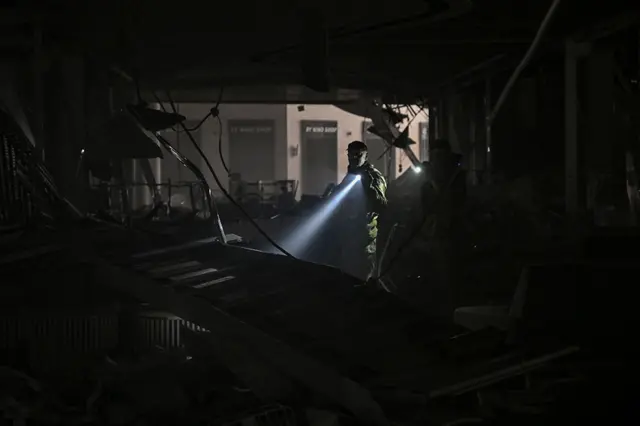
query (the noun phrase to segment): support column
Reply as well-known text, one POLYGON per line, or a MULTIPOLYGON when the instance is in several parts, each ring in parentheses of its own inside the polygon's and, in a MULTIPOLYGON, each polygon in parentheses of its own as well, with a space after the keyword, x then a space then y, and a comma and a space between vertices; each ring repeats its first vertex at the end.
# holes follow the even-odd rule
MULTIPOLYGON (((98 140, 104 132, 104 127, 111 115, 111 97, 109 72, 106 66, 97 61, 88 60, 86 66, 86 83, 85 106, 87 136, 84 145, 85 152, 92 152, 98 140)), ((111 172, 108 160, 91 158, 85 155, 80 168, 85 175, 90 188, 92 184, 102 183, 111 172)), ((112 204, 109 192, 106 188, 102 187, 91 192, 90 203, 87 208, 91 210, 100 209, 112 204)))
POLYGON ((487 166, 487 146, 485 122, 486 114, 484 107, 484 95, 483 97, 484 88, 481 86, 476 98, 476 124, 477 122, 476 131, 476 140, 477 148, 476 152, 477 160, 476 164, 478 172, 477 175, 480 183, 485 183, 488 178, 486 166, 487 166))
POLYGON ((35 146, 35 151, 40 159, 44 160, 45 139, 44 124, 45 117, 44 102, 44 59, 42 33, 40 22, 34 22, 33 45, 32 69, 33 77, 33 130, 35 146))
MULTIPOLYGON (((438 116, 439 112, 435 106, 430 105, 428 115, 429 113, 428 128, 428 140, 431 142, 437 139, 437 128, 438 116)), ((429 154, 428 151, 425 155, 425 158, 429 159, 429 154)))
POLYGON ((481 133, 482 127, 482 107, 479 103, 479 98, 474 90, 469 101, 470 108, 468 112, 469 128, 469 163, 469 183, 474 186, 479 184, 482 178, 481 173, 483 166, 483 159, 484 149, 483 137, 481 133))
POLYGON ((584 207, 581 196, 582 192, 580 188, 581 162, 578 129, 578 83, 577 79, 578 63, 578 58, 586 53, 587 49, 585 45, 575 43, 573 40, 566 40, 565 47, 564 86, 565 95, 564 99, 565 113, 565 209, 569 222, 573 225, 577 224, 584 207))
POLYGON ((463 103, 463 98, 452 91, 447 94, 447 109, 446 113, 447 119, 447 136, 453 152, 462 153, 464 151, 460 136, 464 135, 464 131, 460 127, 464 127, 464 122, 461 122, 458 113, 461 101, 463 103), (459 135, 458 131, 460 128, 460 135, 459 135))
POLYGON ((602 207, 608 207, 615 201, 624 202, 624 152, 619 145, 613 122, 613 56, 611 50, 604 48, 594 48, 587 59, 587 103, 586 107, 588 120, 587 125, 588 132, 585 142, 585 161, 589 195, 587 208, 594 209, 594 214, 602 207), (594 198, 604 191, 609 193, 604 200, 594 198), (597 205, 604 203, 608 205, 597 205))
MULTIPOLYGON (((115 209, 122 212, 126 215, 130 215, 132 206, 131 197, 126 184, 135 180, 134 167, 135 160, 129 160, 112 160, 112 164, 113 178, 112 183, 116 185, 119 189, 118 191, 112 191, 112 203, 115 209)), ((125 108, 127 104, 136 100, 136 94, 129 84, 118 79, 110 84, 110 110, 111 114, 116 114, 125 108)))
POLYGON ((578 194, 579 190, 578 185, 578 173, 579 161, 578 146, 577 123, 577 61, 576 46, 574 42, 570 40, 565 44, 565 76, 564 80, 565 90, 565 199, 565 210, 570 221, 574 220, 578 217, 579 207, 578 194))
POLYGON ((492 84, 491 77, 488 75, 485 79, 484 95, 485 139, 485 148, 486 146, 484 170, 486 177, 485 175, 485 180, 487 183, 491 183, 492 163, 492 156, 491 152, 492 144, 492 125, 491 121, 492 107, 492 84))
POLYGON ((437 123, 436 130, 437 128, 437 133, 436 137, 439 139, 445 139, 449 136, 447 133, 448 128, 447 111, 445 99, 445 95, 441 94, 438 105, 437 110, 437 123))

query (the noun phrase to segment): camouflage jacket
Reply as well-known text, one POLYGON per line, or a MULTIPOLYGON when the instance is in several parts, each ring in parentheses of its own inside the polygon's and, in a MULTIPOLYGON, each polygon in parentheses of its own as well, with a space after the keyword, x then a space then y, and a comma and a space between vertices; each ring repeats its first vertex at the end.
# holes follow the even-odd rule
POLYGON ((368 162, 358 168, 349 169, 348 173, 361 175, 362 182, 365 198, 362 198, 362 192, 353 191, 348 194, 343 206, 342 212, 343 226, 341 233, 343 238, 347 238, 353 244, 364 244, 368 253, 375 253, 375 242, 378 231, 378 217, 387 204, 386 190, 387 186, 386 181, 380 172, 368 162))
POLYGON ((349 170, 349 173, 360 174, 362 177, 362 181, 365 191, 367 203, 366 207, 367 211, 367 214, 379 214, 387 204, 386 189, 387 191, 387 184, 385 179, 381 172, 368 162, 366 162, 363 166, 349 170))

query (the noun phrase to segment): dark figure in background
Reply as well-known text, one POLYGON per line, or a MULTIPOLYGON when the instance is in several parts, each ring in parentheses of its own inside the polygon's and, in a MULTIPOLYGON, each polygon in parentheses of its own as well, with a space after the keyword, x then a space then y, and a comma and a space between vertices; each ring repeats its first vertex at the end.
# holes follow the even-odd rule
POLYGON ((452 152, 449 142, 443 139, 433 141, 430 147, 429 162, 425 164, 426 174, 426 181, 423 187, 423 204, 426 215, 433 218, 433 226, 430 230, 428 237, 431 243, 431 256, 434 266, 433 270, 437 279, 433 281, 435 293, 428 298, 435 302, 439 311, 448 315, 455 308, 456 290, 456 244, 459 238, 460 220, 466 197, 466 174, 461 165, 461 156, 452 152))
POLYGON ((355 175, 360 175, 361 183, 356 184, 349 192, 341 204, 339 218, 340 224, 337 229, 339 233, 338 238, 341 254, 340 266, 342 270, 365 281, 375 276, 376 242, 378 231, 378 218, 381 211, 387 204, 386 192, 387 184, 381 172, 368 162, 368 150, 366 144, 360 141, 354 141, 348 145, 347 153, 349 165, 347 175, 343 181, 336 189, 335 193, 341 190, 350 180, 355 175))
POLYGON ((438 213, 438 223, 436 227, 437 233, 443 235, 449 233, 452 220, 461 210, 466 194, 466 173, 461 167, 461 155, 452 152, 448 140, 438 139, 431 144, 430 149, 429 161, 426 165, 426 184, 423 190, 423 196, 430 199, 423 202, 425 206, 437 206, 433 213, 438 213), (437 199, 436 204, 432 202, 437 199))

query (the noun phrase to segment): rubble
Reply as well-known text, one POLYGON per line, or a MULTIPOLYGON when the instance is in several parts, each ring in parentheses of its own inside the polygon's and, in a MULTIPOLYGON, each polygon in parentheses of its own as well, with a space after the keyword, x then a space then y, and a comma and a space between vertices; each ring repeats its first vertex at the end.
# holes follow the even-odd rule
POLYGON ((263 405, 253 394, 242 391, 237 381, 229 381, 229 374, 216 375, 216 368, 206 368, 183 353, 174 353, 158 350, 136 360, 123 360, 116 362, 105 356, 102 362, 96 361, 91 375, 84 377, 43 377, 39 380, 4 366, 0 370, 2 389, 0 410, 7 419, 11 419, 19 424, 66 425, 78 424, 89 425, 132 425, 155 424, 160 425, 212 423, 227 421, 239 412, 254 409, 263 405))

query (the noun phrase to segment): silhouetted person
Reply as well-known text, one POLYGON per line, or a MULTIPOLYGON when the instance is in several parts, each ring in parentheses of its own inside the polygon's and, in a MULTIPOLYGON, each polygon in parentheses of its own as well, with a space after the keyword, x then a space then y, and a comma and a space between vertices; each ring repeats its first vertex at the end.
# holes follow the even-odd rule
POLYGON ((348 145, 347 152, 349 165, 345 178, 332 194, 336 194, 347 186, 356 176, 360 176, 360 182, 356 183, 349 191, 339 207, 339 214, 338 239, 340 244, 341 258, 340 266, 342 270, 352 275, 365 280, 375 275, 376 243, 378 231, 378 218, 381 211, 387 204, 386 192, 387 184, 381 172, 368 162, 368 150, 366 144, 360 141, 354 141, 348 145))
POLYGON ((430 255, 433 262, 434 281, 432 281, 436 295, 435 305, 444 313, 450 313, 455 307, 456 267, 455 256, 455 247, 459 238, 458 228, 466 196, 466 173, 461 167, 461 156, 452 152, 449 142, 443 139, 438 139, 431 144, 429 162, 425 164, 427 178, 423 188, 423 207, 427 216, 433 220, 433 226, 429 235, 431 251, 430 255))

